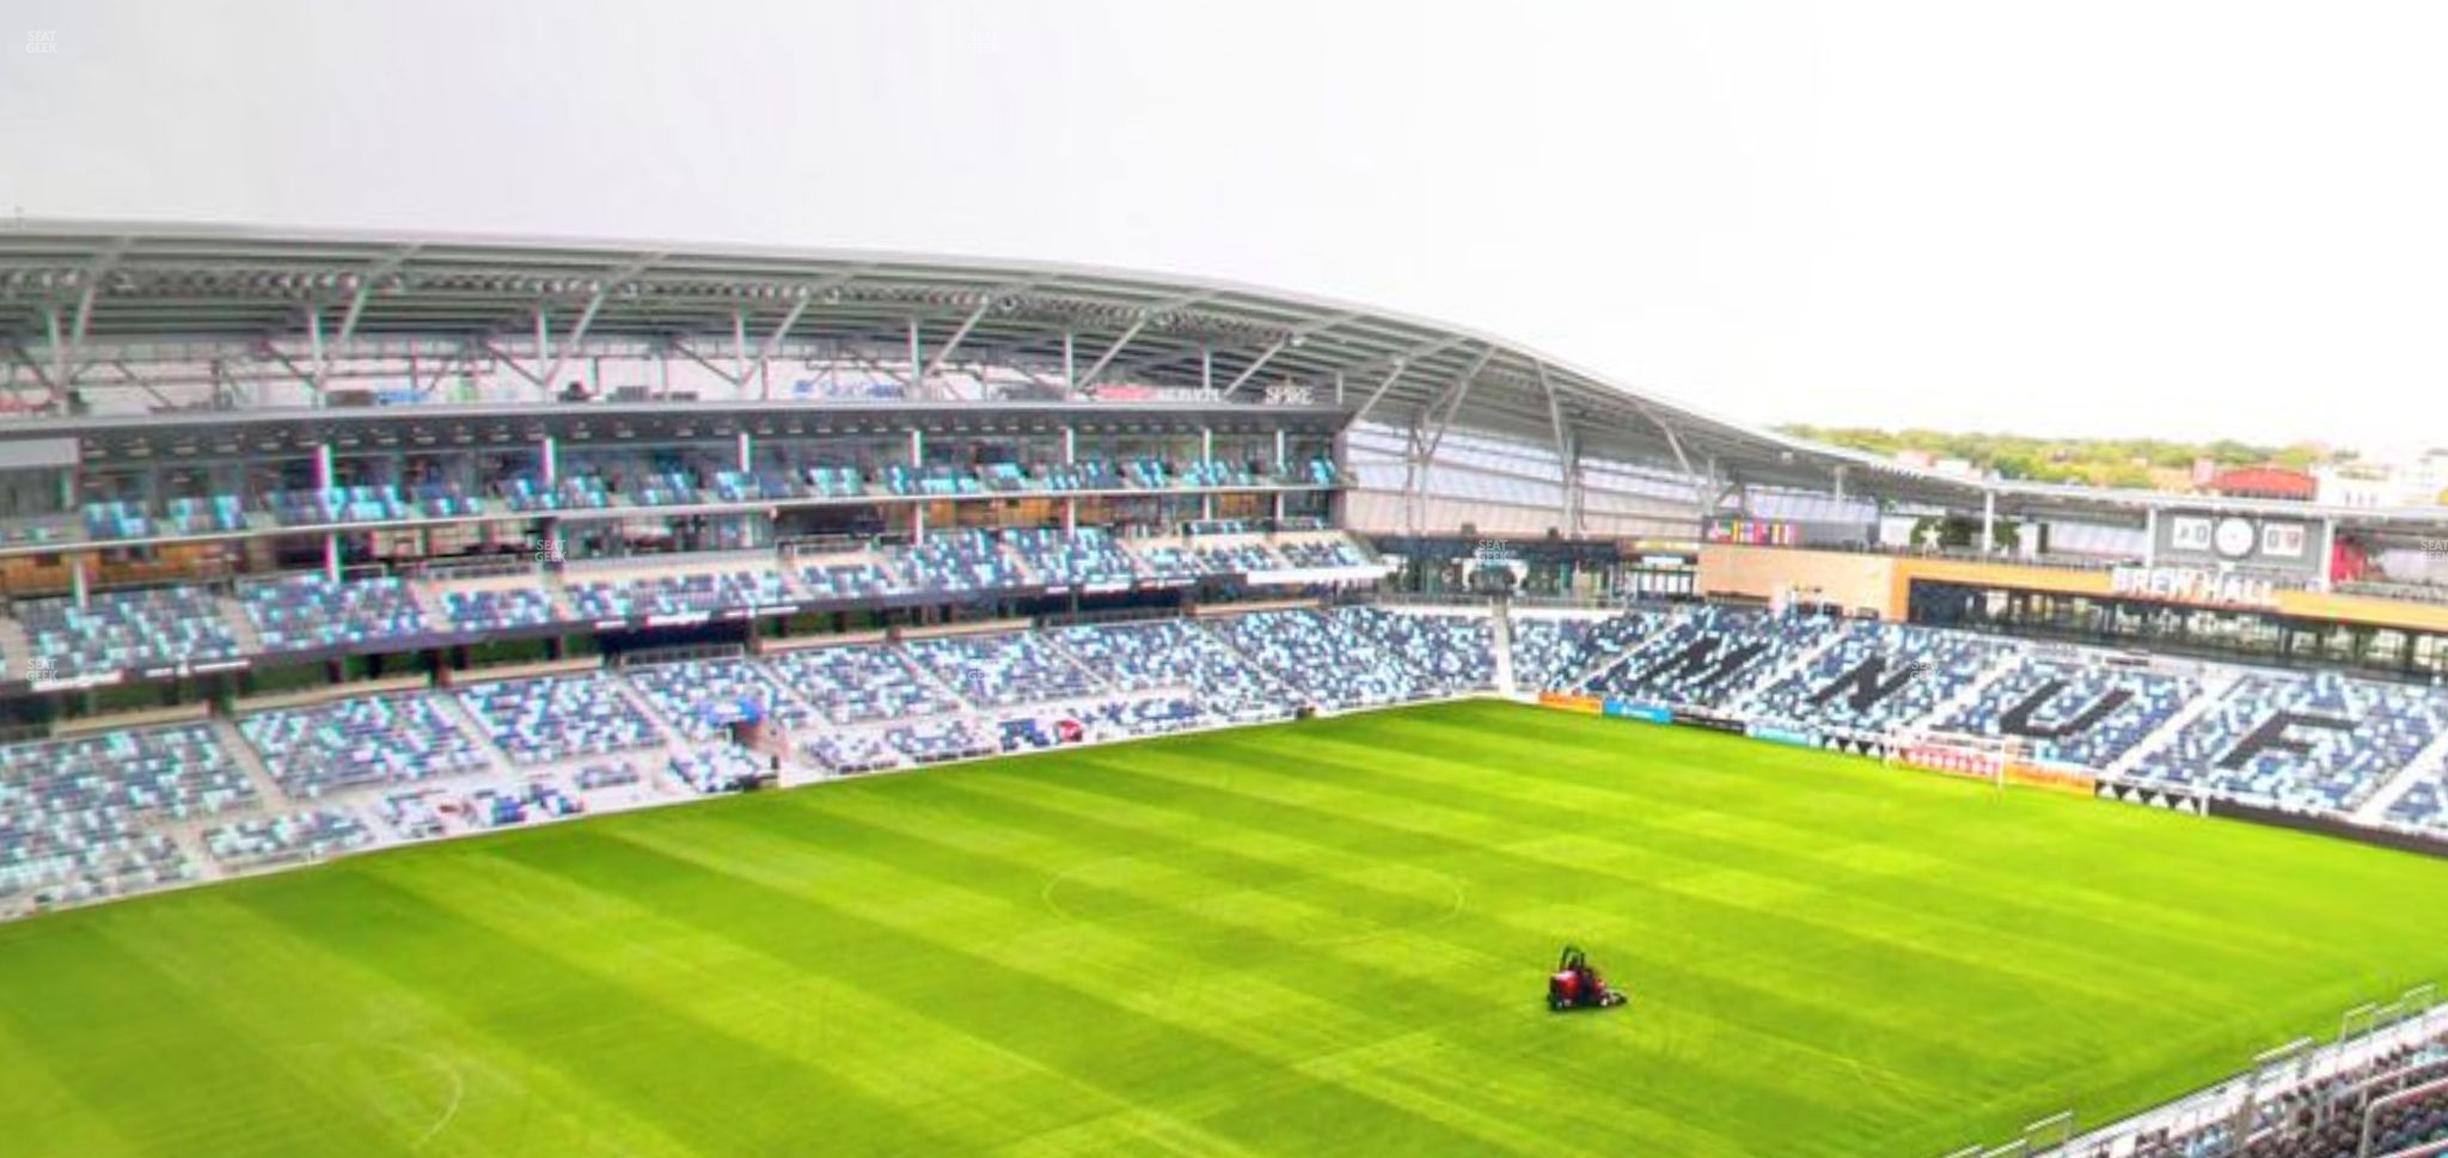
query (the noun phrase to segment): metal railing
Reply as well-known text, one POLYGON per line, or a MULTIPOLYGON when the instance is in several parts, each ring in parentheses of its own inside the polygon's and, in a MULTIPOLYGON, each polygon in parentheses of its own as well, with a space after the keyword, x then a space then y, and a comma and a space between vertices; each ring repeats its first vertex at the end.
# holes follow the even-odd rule
POLYGON ((2214 1085, 2079 1136, 2073 1133, 2074 1111, 2068 1110, 2028 1124, 2016 1137, 1995 1145, 1977 1144, 1950 1152, 1943 1158, 2088 1158, 2138 1154, 2144 1139, 2193 1139, 2193 1148, 2168 1153, 2220 1155, 2240 1153, 2250 1141, 2286 1124, 2284 1116, 2267 1128, 2261 1125, 2261 1110, 2328 1083, 2350 1083, 2312 1108, 2321 1121, 2357 1095, 2367 1094, 2415 1067, 2376 1071, 2397 1050, 2448 1039, 2448 1004, 2438 1003, 2436 985, 2423 982, 2388 1002, 2365 1003, 2341 1011, 2337 1035, 2326 1043, 2304 1036, 2256 1055, 2249 1066, 2214 1085))

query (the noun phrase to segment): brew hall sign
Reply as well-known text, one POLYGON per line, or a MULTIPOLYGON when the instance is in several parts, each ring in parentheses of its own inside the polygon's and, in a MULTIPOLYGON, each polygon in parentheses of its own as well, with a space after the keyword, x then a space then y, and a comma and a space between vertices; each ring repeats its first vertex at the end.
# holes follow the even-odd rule
POLYGON ((2167 567, 2118 567, 2112 571, 2112 595, 2200 605, 2246 607, 2275 607, 2278 601, 2273 581, 2237 573, 2195 568, 2167 567))

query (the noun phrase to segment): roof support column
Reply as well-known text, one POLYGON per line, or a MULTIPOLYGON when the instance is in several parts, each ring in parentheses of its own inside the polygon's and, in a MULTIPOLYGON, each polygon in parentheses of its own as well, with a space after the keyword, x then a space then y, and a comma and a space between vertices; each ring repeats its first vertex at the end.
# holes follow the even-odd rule
POLYGON ((553 395, 554 385, 571 354, 583 340, 607 296, 608 290, 600 290, 592 296, 569 335, 564 340, 558 353, 553 355, 540 381, 549 398, 553 395))
POLYGON ((791 330, 801 317, 813 299, 811 294, 803 292, 760 348, 756 356, 755 365, 761 399, 771 400, 770 363, 791 330))
POLYGON ((927 369, 923 357, 923 350, 919 319, 913 315, 907 322, 907 340, 909 364, 911 368, 913 400, 924 400, 928 395, 927 369))
MULTIPOLYGON (((551 345, 548 311, 540 305, 535 313, 534 324, 537 364, 541 369, 550 357, 551 345)), ((554 399, 548 380, 528 374, 541 390, 547 403, 554 399)), ((512 361, 511 366, 524 374, 528 373, 512 361)))
MULTIPOLYGON (((1278 354, 1292 343, 1290 338, 1279 341, 1268 347, 1223 388, 1222 397, 1229 398, 1239 391, 1242 386, 1252 378, 1278 354)), ((1338 403, 1340 398, 1341 375, 1339 371, 1336 376, 1338 403)))
POLYGON ((1093 383, 1098 375, 1111 363, 1146 326, 1153 315, 1143 312, 1080 377, 1079 385, 1085 386, 1093 383))
POLYGON ((749 360, 747 348, 745 312, 735 308, 732 313, 733 378, 735 383, 744 387, 748 373, 749 360))
POLYGON ((1067 329, 1062 336, 1062 363, 1063 381, 1066 398, 1074 393, 1078 385, 1075 360, 1075 334, 1067 329))
POLYGON ((752 433, 743 429, 736 434, 736 469, 743 473, 751 472, 753 468, 754 441, 752 433))
POLYGON ((313 394, 313 406, 320 408, 325 404, 324 374, 326 363, 326 348, 323 331, 321 306, 317 304, 307 310, 312 371, 308 378, 308 383, 313 394))
MULTIPOLYGON (((924 543, 927 534, 925 501, 921 500, 911 503, 913 543, 924 543)), ((909 433, 910 466, 914 469, 922 467, 924 462, 924 441, 922 431, 914 426, 909 433)), ((915 320, 912 324, 912 340, 915 341, 915 320)))
POLYGON ((1565 534, 1577 537, 1586 532, 1586 486, 1581 467, 1580 444, 1577 436, 1568 440, 1567 454, 1564 461, 1565 479, 1564 501, 1565 511, 1565 534))
POLYGON ((1985 555, 1994 553, 1995 502, 1996 494, 1994 490, 1984 489, 1981 528, 1980 552, 1985 555))
POLYGON ((1062 429, 1062 442, 1063 464, 1068 465, 1076 464, 1076 427, 1067 423, 1062 429))
POLYGON ((958 348, 972 330, 992 308, 994 301, 990 298, 980 304, 968 315, 943 347, 935 353, 924 376, 924 380, 931 381, 945 368, 948 359, 958 348))
POLYGON ((101 275, 116 259, 115 255, 104 258, 96 269, 86 275, 68 337, 64 364, 58 385, 63 397, 73 387, 74 381, 84 370, 83 348, 93 309, 101 284, 101 275))
POLYGON ((1550 419, 1553 448, 1558 464, 1560 485, 1558 514, 1562 533, 1572 535, 1577 533, 1577 493, 1579 478, 1577 447, 1566 422, 1560 400, 1543 362, 1533 363, 1534 374, 1545 398, 1550 419))
POLYGON ((554 436, 547 434, 541 438, 539 445, 539 464, 541 481, 549 488, 557 486, 557 441, 554 436))
POLYGON ((1209 395, 1213 395, 1214 389, 1212 349, 1203 344, 1200 348, 1200 384, 1202 391, 1209 395))
POLYGON ((2142 551, 2142 565, 2146 567, 2155 566, 2159 508, 2153 505, 2145 508, 2145 535, 2142 551))
POLYGON ((1345 374, 1339 370, 1334 373, 1333 379, 1334 401, 1337 406, 1343 405, 1345 401, 1345 374))
POLYGON ((1424 463, 1421 455, 1422 431, 1420 424, 1427 417, 1424 411, 1406 432, 1404 457, 1405 471, 1402 500, 1403 524, 1406 534, 1417 537, 1422 521, 1422 507, 1424 503, 1424 463))
POLYGON ((49 401, 56 406, 64 404, 71 367, 71 353, 63 339, 59 307, 55 304, 45 307, 44 314, 49 354, 52 365, 48 387, 49 401))
POLYGON ((1494 356, 1496 347, 1489 344, 1448 389, 1448 397, 1440 401, 1443 412, 1439 418, 1433 408, 1422 412, 1413 427, 1414 440, 1419 442, 1417 472, 1410 477, 1415 489, 1413 499, 1414 534, 1418 534, 1418 525, 1424 522, 1425 491, 1429 469, 1441 446, 1442 441, 1474 382, 1494 356), (1435 418, 1433 430, 1424 432, 1421 424, 1435 418))
POLYGON ((2329 591, 2335 577, 2334 570, 2336 555, 2337 521, 2333 516, 2321 519, 2322 534, 2320 550, 2317 558, 2319 570, 2316 578, 2317 590, 2329 591))
MULTIPOLYGON (((326 491, 334 490, 336 473, 331 445, 327 441, 316 444, 314 463, 317 488, 326 491)), ((323 537, 324 570, 327 581, 339 582, 341 567, 341 547, 339 533, 335 531, 326 531, 323 537)), ((319 339, 316 344, 319 350, 319 339)))

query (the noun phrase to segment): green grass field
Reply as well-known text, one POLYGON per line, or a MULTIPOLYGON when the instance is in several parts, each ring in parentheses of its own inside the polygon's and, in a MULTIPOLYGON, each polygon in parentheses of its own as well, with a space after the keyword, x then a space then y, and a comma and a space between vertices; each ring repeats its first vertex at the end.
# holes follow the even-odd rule
POLYGON ((2210 1081, 2280 1039, 2333 1026, 2341 1007, 2448 973, 2448 863, 2245 825, 1966 782, 1726 737, 1483 702, 1093 749, 716 802, 400 851, 0 927, 0 1153, 27 1155, 1138 1153, 1516 1153, 1933 1155, 2073 1104, 2093 1123, 2210 1081), (1570 939, 1637 995, 1628 1009, 1554 1017, 1539 1004, 1544 972, 1570 939))

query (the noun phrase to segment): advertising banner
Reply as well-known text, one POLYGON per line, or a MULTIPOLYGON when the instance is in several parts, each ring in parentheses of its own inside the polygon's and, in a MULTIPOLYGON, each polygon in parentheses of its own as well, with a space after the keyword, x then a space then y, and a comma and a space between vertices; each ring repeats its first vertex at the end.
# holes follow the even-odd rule
POLYGON ((1668 714, 1674 724, 1716 731, 1739 734, 1745 732, 1745 722, 1740 718, 1715 712, 1693 709, 1677 709, 1668 714))
POLYGON ((1609 699, 1604 702, 1604 713, 1611 717, 1631 719, 1649 723, 1664 724, 1675 722, 1674 714, 1665 709, 1655 705, 1619 699, 1609 699))
POLYGON ((1744 729, 1749 737, 1765 741, 1800 747, 1815 748, 1820 747, 1821 739, 1816 733, 1757 724, 1751 724, 1744 729))
POLYGON ((1602 703, 1598 698, 1594 697, 1551 692, 1543 692, 1538 695, 1538 703, 1546 707, 1596 715, 1601 711, 1602 703))
POLYGON ((2096 777, 2087 769, 2071 765, 2011 761, 2004 766, 2004 778, 2008 783, 2085 796, 2093 794, 2097 785, 2096 777))

